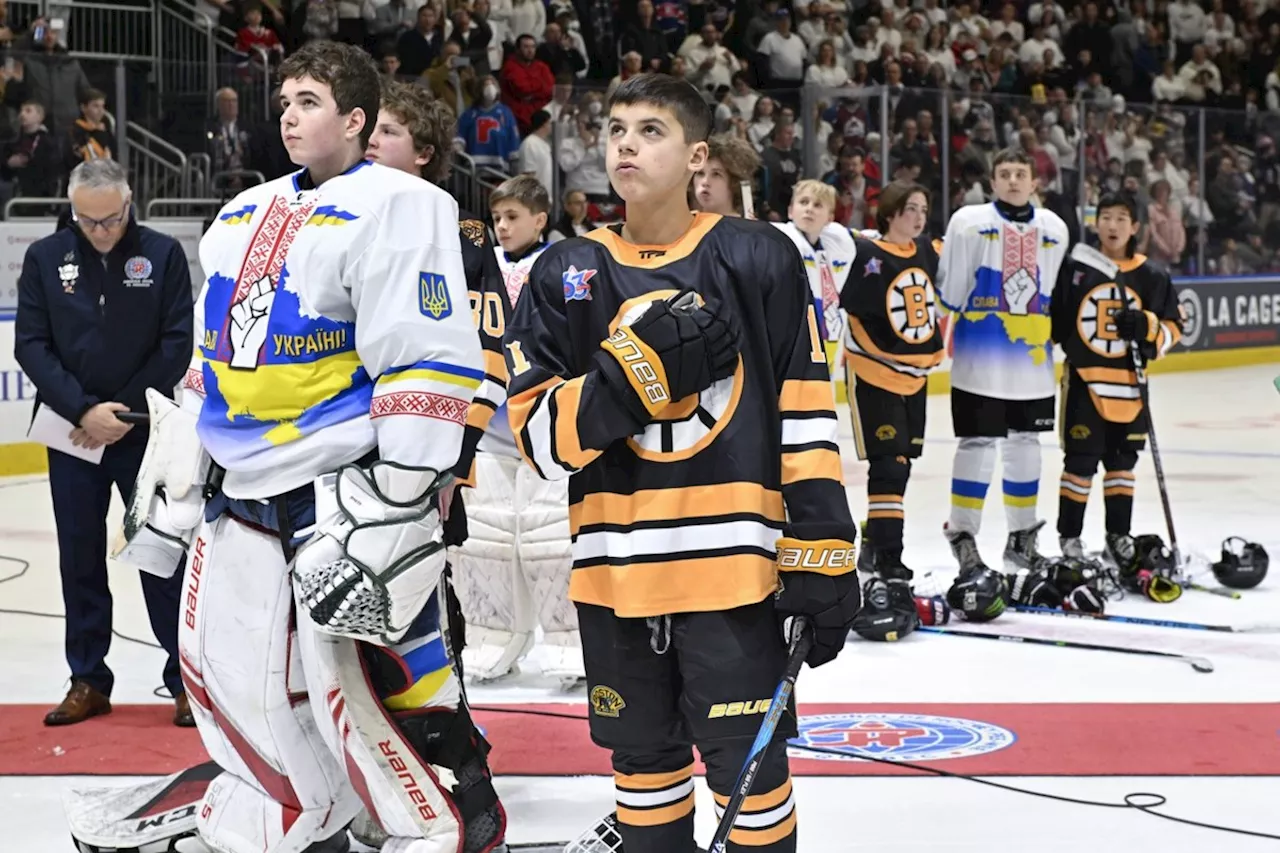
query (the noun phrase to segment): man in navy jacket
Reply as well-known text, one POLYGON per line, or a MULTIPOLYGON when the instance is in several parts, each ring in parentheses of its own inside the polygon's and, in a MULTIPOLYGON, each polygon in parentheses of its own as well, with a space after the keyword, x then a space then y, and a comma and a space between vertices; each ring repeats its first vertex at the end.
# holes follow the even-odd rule
MULTIPOLYGON (((126 172, 113 160, 93 160, 77 166, 68 182, 73 224, 29 246, 20 275, 15 357, 37 390, 37 400, 74 425, 71 436, 77 445, 105 449, 99 465, 50 449, 49 476, 56 524, 66 622, 65 646, 73 684, 64 701, 45 716, 45 725, 66 725, 109 712, 113 675, 105 661, 111 640, 112 598, 108 587, 106 522, 112 484, 128 504, 147 442, 147 428, 124 423, 115 416, 118 411, 147 412, 144 393, 148 386, 170 396, 184 373, 193 348, 193 297, 188 261, 177 240, 135 223, 126 172)), ((182 571, 166 580, 143 572, 142 587, 153 632, 168 655, 162 679, 176 701, 174 723, 193 726, 178 670, 177 627, 182 571)))

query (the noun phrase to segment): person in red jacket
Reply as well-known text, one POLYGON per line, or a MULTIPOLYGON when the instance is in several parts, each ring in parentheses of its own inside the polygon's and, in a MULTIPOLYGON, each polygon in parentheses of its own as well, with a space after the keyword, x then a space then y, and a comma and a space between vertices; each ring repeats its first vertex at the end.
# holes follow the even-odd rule
POLYGON ((517 120, 520 133, 523 137, 530 131, 532 115, 551 101, 554 85, 554 78, 548 64, 535 58, 536 42, 531 35, 521 35, 517 41, 517 48, 504 62, 500 75, 504 103, 510 108, 517 120))

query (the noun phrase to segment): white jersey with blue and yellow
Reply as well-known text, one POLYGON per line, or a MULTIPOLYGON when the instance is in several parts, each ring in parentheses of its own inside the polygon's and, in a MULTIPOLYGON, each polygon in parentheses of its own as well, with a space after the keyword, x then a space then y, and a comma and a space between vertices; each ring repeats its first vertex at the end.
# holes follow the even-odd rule
POLYGON ((833 222, 823 227, 816 245, 792 222, 772 224, 790 238, 800 252, 813 296, 823 340, 840 341, 845 324, 840 305, 840 294, 849 275, 855 254, 854 237, 847 228, 833 222))
POLYGON ((446 192, 416 177, 363 161, 346 172, 312 188, 304 171, 248 189, 222 209, 200 243, 200 261, 207 278, 196 308, 196 349, 185 381, 184 406, 199 407, 198 433, 210 456, 227 471, 222 490, 231 498, 265 498, 285 492, 376 450, 383 460, 448 471, 458 459, 469 404, 484 377, 482 354, 471 316, 459 240, 457 204, 446 192))
POLYGON ((1052 354, 1050 304, 1058 272, 1068 250, 1069 232, 1061 217, 1042 208, 1034 208, 1030 222, 1020 223, 1004 218, 993 203, 962 207, 951 216, 938 265, 938 294, 943 306, 953 313, 954 324, 951 381, 953 388, 983 396, 1007 400, 1030 400, 1055 396, 1055 386, 1052 354))

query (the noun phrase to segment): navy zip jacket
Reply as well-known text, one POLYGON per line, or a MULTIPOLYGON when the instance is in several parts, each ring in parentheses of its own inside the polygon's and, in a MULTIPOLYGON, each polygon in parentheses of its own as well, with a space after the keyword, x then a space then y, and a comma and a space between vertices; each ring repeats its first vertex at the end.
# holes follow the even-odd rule
MULTIPOLYGON (((74 224, 34 243, 27 249, 18 287, 18 307, 15 325, 15 358, 37 390, 36 405, 45 404, 76 426, 91 407, 102 402, 118 402, 137 412, 147 412, 144 392, 149 386, 170 397, 187 368, 193 349, 193 299, 189 263, 180 245, 174 238, 137 224, 132 218, 123 237, 106 256, 98 253, 74 224)), ((124 441, 144 439, 147 429, 131 429, 124 441)))

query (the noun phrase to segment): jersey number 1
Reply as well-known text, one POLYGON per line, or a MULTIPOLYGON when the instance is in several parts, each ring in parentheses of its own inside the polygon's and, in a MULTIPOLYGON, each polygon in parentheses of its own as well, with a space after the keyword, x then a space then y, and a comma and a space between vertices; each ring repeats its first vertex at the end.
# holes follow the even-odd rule
POLYGON ((812 303, 808 306, 807 321, 810 335, 811 349, 810 355, 812 363, 825 363, 826 359, 824 346, 817 321, 815 308, 812 303))
POLYGON ((506 348, 510 351, 511 355, 512 375, 516 376, 520 375, 529 370, 531 366, 523 354, 520 341, 513 341, 506 344, 506 348))

